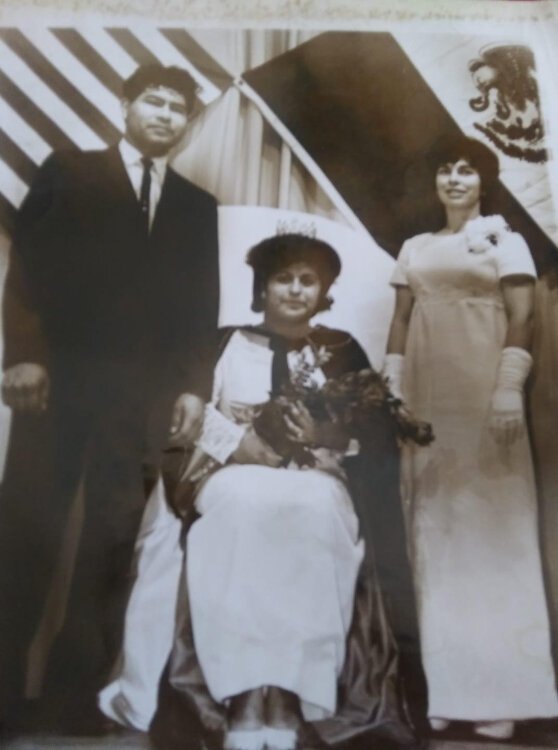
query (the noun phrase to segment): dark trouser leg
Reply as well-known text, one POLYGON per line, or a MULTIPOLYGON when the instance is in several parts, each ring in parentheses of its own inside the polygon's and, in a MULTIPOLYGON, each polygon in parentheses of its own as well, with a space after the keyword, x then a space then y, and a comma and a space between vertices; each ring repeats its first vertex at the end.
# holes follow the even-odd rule
POLYGON ((48 666, 46 692, 61 711, 90 711, 95 704, 95 695, 106 681, 121 642, 124 613, 131 580, 131 564, 135 541, 145 503, 141 466, 143 451, 143 417, 140 409, 118 407, 113 405, 101 414, 87 450, 85 481, 85 518, 76 561, 64 626, 56 641, 48 666))
POLYGON ((28 649, 41 616, 51 581, 53 569, 57 558, 70 504, 79 480, 85 437, 82 421, 63 417, 59 411, 53 409, 38 417, 23 414, 14 416, 0 498, 0 715, 4 713, 9 727, 11 713, 23 701, 28 649))

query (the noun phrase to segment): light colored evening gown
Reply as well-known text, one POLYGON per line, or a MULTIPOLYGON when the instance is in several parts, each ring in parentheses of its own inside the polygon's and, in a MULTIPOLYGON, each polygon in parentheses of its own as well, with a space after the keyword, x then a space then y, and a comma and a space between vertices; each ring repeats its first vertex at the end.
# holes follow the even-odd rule
POLYGON ((432 423, 436 440, 429 448, 405 448, 403 494, 419 609, 422 655, 428 683, 429 716, 468 720, 522 719, 557 716, 558 706, 549 641, 549 628, 538 541, 536 493, 527 433, 510 447, 499 447, 487 431, 487 420, 507 328, 507 318, 499 279, 516 274, 535 276, 533 261, 522 237, 509 232, 501 245, 480 253, 469 252, 464 233, 449 234, 422 234, 409 239, 402 248, 391 283, 409 286, 415 298, 405 353, 404 398, 416 416, 432 423))

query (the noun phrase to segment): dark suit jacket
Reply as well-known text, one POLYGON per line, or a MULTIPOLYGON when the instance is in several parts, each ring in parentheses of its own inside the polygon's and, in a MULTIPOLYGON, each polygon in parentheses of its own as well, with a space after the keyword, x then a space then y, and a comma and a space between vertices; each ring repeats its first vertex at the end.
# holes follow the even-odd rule
POLYGON ((41 167, 18 216, 4 299, 5 367, 21 362, 44 362, 54 382, 54 398, 79 402, 112 393, 112 401, 129 398, 164 402, 167 412, 174 397, 185 390, 207 397, 211 384, 212 352, 217 321, 218 290, 217 208, 215 199, 168 168, 150 235, 146 234, 138 202, 116 146, 106 150, 90 152, 69 151, 52 154, 41 167))
POLYGON ((144 230, 139 205, 116 146, 99 152, 68 151, 52 154, 40 169, 18 217, 5 298, 5 367, 23 361, 44 362, 56 372, 61 364, 87 372, 93 362, 121 363, 123 377, 129 377, 131 370, 172 367, 183 389, 206 393, 209 362, 204 361, 205 350, 212 344, 217 318, 218 294, 217 216, 215 199, 168 168, 150 236, 144 230))

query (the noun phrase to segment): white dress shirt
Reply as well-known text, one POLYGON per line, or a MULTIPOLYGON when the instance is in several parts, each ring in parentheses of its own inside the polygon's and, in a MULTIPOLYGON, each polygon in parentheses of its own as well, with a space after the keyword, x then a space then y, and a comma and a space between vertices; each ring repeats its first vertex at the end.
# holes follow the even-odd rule
MULTIPOLYGON (((139 202, 141 185, 144 167, 142 161, 143 154, 126 139, 122 139, 119 144, 118 148, 126 170, 139 202)), ((168 160, 168 156, 161 156, 152 158, 150 195, 149 200, 149 227, 151 228, 154 218, 157 206, 160 199, 162 188, 164 182, 168 160)))

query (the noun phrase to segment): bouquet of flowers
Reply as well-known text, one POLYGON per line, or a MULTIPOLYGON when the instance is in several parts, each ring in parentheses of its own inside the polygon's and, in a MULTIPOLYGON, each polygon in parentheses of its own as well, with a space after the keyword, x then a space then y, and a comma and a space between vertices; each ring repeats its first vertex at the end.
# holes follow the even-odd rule
POLYGON ((291 404, 303 404, 316 422, 328 421, 336 425, 347 437, 356 439, 361 446, 373 447, 383 443, 391 431, 403 442, 411 441, 421 446, 428 445, 434 438, 431 425, 415 419, 402 402, 391 394, 387 381, 381 374, 370 368, 348 373, 327 380, 320 385, 313 377, 313 373, 324 361, 325 351, 318 350, 313 364, 307 357, 301 356, 298 365, 292 370, 290 381, 283 386, 280 393, 262 406, 252 423, 256 431, 287 463, 292 460, 299 466, 313 466, 316 462, 311 447, 292 440, 285 423, 285 416, 291 404))
MULTIPOLYGON (((402 441, 412 441, 419 445, 428 445, 434 438, 430 424, 416 420, 401 402, 390 392, 386 378, 371 368, 345 374, 326 380, 320 367, 329 360, 330 354, 327 349, 308 346, 296 355, 294 366, 290 368, 290 377, 278 394, 271 397, 269 401, 250 407, 252 425, 257 434, 283 459, 283 466, 293 462, 299 466, 314 467, 317 462, 312 446, 294 440, 289 431, 285 417, 292 405, 303 404, 316 422, 327 422, 337 426, 346 437, 358 440, 360 445, 370 450, 381 448, 393 433, 402 441)), ((203 451, 203 440, 186 459, 181 469, 179 483, 173 501, 174 511, 184 519, 192 511, 194 498, 201 485, 223 463, 203 451)), ((213 408, 206 412, 204 431, 212 432, 216 443, 226 443, 227 437, 218 421, 224 418, 213 408)))

